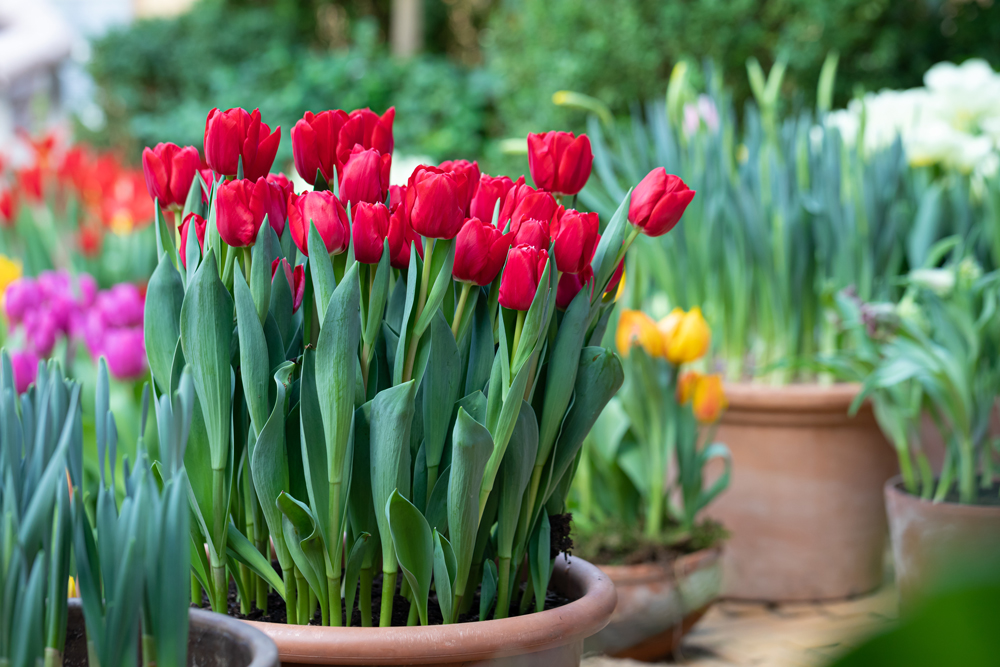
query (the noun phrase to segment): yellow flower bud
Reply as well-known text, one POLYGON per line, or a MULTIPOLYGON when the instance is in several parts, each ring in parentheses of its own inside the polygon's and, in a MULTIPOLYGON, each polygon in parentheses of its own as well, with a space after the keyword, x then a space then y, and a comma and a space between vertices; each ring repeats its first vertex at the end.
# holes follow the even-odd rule
POLYGON ((699 378, 694 388, 692 402, 692 411, 697 420, 702 423, 711 423, 717 421, 723 412, 729 405, 724 392, 722 379, 720 375, 709 375, 699 378))
POLYGON ((78 589, 76 585, 76 581, 73 577, 69 577, 67 597, 70 598, 75 598, 80 597, 78 589))
POLYGON ((696 371, 689 371, 682 374, 678 380, 676 396, 678 403, 683 405, 691 401, 694 394, 695 388, 702 378, 702 374, 696 371))
POLYGON ((21 261, 13 258, 13 260, 4 255, 0 254, 0 301, 2 301, 2 296, 8 285, 21 277, 23 269, 21 261))
POLYGON ((666 339, 665 356, 673 365, 679 365, 697 360, 707 352, 711 338, 711 332, 698 306, 685 313, 678 308, 660 322, 660 328, 666 339))
POLYGON ((638 344, 651 356, 661 356, 663 352, 663 340, 655 322, 642 311, 634 310, 625 310, 621 314, 616 332, 616 345, 619 352, 623 357, 627 357, 630 349, 634 345, 638 344))

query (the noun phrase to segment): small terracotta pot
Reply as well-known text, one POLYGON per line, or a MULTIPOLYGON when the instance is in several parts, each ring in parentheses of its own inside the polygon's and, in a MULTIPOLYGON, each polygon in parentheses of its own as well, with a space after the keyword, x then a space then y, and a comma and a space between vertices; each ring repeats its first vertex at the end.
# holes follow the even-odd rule
POLYGON ((608 625, 583 643, 587 652, 602 652, 617 658, 628 658, 645 661, 657 661, 674 652, 683 637, 704 614, 721 592, 722 576, 721 548, 712 548, 686 555, 669 564, 651 563, 624 566, 606 565, 599 566, 614 583, 619 601, 608 625))
POLYGON ((935 503, 910 494, 903 490, 901 478, 895 477, 885 484, 884 491, 889 522, 896 577, 902 609, 909 608, 919 597, 921 592, 933 586, 940 577, 953 575, 969 566, 975 566, 978 560, 995 564, 1000 562, 1000 506, 967 505, 947 502, 935 503))
MULTIPOLYGON (((190 609, 189 616, 188 664, 200 667, 278 667, 280 663, 277 648, 274 643, 262 633, 233 618, 199 609, 190 609)), ((86 665, 88 661, 88 652, 84 618, 80 599, 69 599, 67 622, 67 638, 64 653, 64 665, 86 665)))
POLYGON ((243 621, 269 636, 277 644, 283 665, 309 664, 332 665, 470 665, 496 667, 574 667, 580 663, 584 639, 596 633, 608 623, 617 601, 614 586, 608 577, 595 566, 581 559, 560 555, 556 560, 551 582, 552 588, 574 601, 559 608, 507 619, 437 626, 376 628, 301 626, 243 621))
MULTIPOLYGON (((849 408, 860 387, 852 384, 771 386, 737 383, 724 386, 729 403, 715 437, 732 451, 733 470, 729 488, 707 508, 706 514, 724 524, 731 533, 724 555, 724 597, 774 601, 806 601, 843 598, 870 592, 882 583, 883 559, 887 529, 882 496, 882 484, 898 471, 895 454, 878 427, 870 406, 864 404, 854 418, 848 416, 849 408)), ((712 465, 707 472, 709 483, 719 474, 722 466, 712 465)))

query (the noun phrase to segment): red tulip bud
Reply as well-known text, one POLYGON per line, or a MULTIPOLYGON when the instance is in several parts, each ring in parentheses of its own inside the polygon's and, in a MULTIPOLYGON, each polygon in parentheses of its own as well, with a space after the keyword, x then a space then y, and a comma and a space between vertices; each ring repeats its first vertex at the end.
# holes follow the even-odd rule
POLYGON ((12 227, 16 219, 17 209, 17 203, 16 194, 14 190, 3 187, 0 191, 0 224, 4 227, 12 227))
POLYGON ((453 175, 431 166, 420 166, 415 169, 408 182, 406 194, 406 205, 408 218, 413 229, 422 236, 430 238, 451 239, 456 236, 464 221, 463 209, 459 201, 459 187, 453 175))
POLYGON ((349 202, 355 205, 361 202, 375 203, 385 201, 388 189, 391 154, 381 154, 375 149, 365 150, 358 145, 350 155, 343 169, 340 182, 340 200, 346 206, 349 202))
POLYGON ((543 220, 550 223, 557 212, 558 206, 553 196, 547 192, 537 192, 519 180, 508 193, 504 203, 499 221, 502 230, 509 220, 512 231, 517 232, 523 219, 543 220))
POLYGON ((321 173, 329 184, 333 181, 335 167, 339 169, 337 159, 338 141, 341 129, 348 120, 348 115, 343 110, 330 110, 315 114, 307 111, 291 130, 291 137, 295 167, 301 178, 311 185, 315 184, 317 172, 321 173))
POLYGON ((186 254, 188 234, 192 221, 195 227, 196 235, 200 249, 204 251, 204 241, 207 222, 203 217, 192 212, 187 215, 179 229, 180 237, 180 243, 179 254, 182 264, 186 269, 186 254))
POLYGON ((287 202, 288 195, 294 193, 294 184, 284 173, 272 173, 267 175, 266 180, 279 188, 282 194, 282 201, 287 202))
POLYGON ((405 203, 406 187, 407 186, 391 185, 389 187, 389 201, 388 206, 393 210, 399 205, 405 203))
POLYGON ((510 178, 505 176, 495 177, 486 174, 482 174, 469 207, 469 215, 488 222, 492 222, 496 202, 500 201, 502 207, 507 194, 515 186, 510 178))
POLYGON ((196 148, 192 146, 182 148, 172 143, 159 143, 153 149, 145 148, 142 154, 142 163, 147 189, 151 197, 157 200, 161 208, 173 205, 183 207, 200 162, 200 157, 196 148))
POLYGON ((548 222, 528 218, 521 221, 514 235, 513 245, 529 245, 542 250, 548 250, 550 241, 550 230, 548 222))
POLYGON ((318 192, 305 192, 300 195, 291 194, 288 200, 288 221, 293 240, 301 252, 308 256, 308 238, 311 221, 316 227, 325 245, 327 253, 338 254, 347 250, 350 242, 350 227, 345 209, 330 190, 318 192))
POLYGON ((585 185, 591 172, 593 158, 589 139, 585 134, 577 137, 572 133, 562 132, 548 132, 540 134, 529 134, 527 139, 529 168, 533 180, 538 188, 552 192, 570 195, 577 194, 585 185))
POLYGON ((303 300, 305 287, 304 276, 304 267, 300 264, 295 266, 294 271, 286 258, 275 258, 272 263, 272 282, 280 265, 283 271, 289 286, 293 299, 293 313, 299 309, 303 300))
POLYGON ((217 224, 220 236, 229 246, 244 247, 253 245, 265 216, 276 233, 280 236, 284 228, 286 215, 286 206, 281 188, 262 177, 255 181, 244 179, 222 182, 217 189, 217 224))
POLYGON ((592 283, 594 276, 592 269, 588 264, 582 271, 575 273, 563 273, 560 277, 557 290, 556 301, 556 306, 561 310, 566 310, 582 288, 587 285, 590 290, 593 286, 592 283))
POLYGON ((411 228, 406 212, 405 204, 394 205, 391 213, 388 234, 391 266, 398 269, 404 270, 408 268, 410 257, 411 243, 414 244, 420 257, 423 258, 423 251, 422 238, 411 228))
POLYGON ((538 249, 531 246, 521 245, 513 248, 509 251, 501 279, 499 291, 499 303, 507 308, 519 311, 525 311, 529 310, 545 268, 548 257, 547 251, 538 249))
POLYGON ((466 221, 456 237, 455 258, 453 269, 453 276, 456 280, 483 286, 492 282, 503 267, 514 233, 504 234, 489 223, 476 218, 471 218, 466 221))
POLYGON ((451 173, 458 183, 459 201, 465 215, 469 215, 470 204, 480 179, 480 170, 477 162, 470 162, 466 160, 443 161, 438 167, 442 170, 451 173))
POLYGON ((628 218, 631 223, 642 230, 647 236, 656 237, 669 232, 679 221, 685 210, 695 196, 695 191, 691 190, 678 176, 666 173, 665 167, 658 167, 650 172, 634 189, 631 196, 628 218))
POLYGON ((391 155, 393 148, 393 132, 392 128, 395 112, 394 107, 389 109, 380 117, 369 109, 356 110, 351 112, 340 131, 337 144, 337 153, 338 163, 342 165, 346 163, 355 146, 359 145, 366 149, 374 149, 384 155, 391 155))
POLYGON ((557 216, 552 235, 555 245, 554 254, 559 271, 567 273, 579 273, 589 267, 595 253, 599 238, 599 221, 597 212, 584 213, 571 209, 557 216))
POLYGON ((244 109, 236 108, 223 112, 216 108, 211 111, 207 117, 204 142, 205 156, 209 166, 217 173, 232 176, 237 174, 240 157, 242 160, 244 178, 254 181, 267 175, 273 163, 280 141, 280 126, 272 134, 268 125, 261 122, 259 110, 255 109, 252 113, 247 113, 244 109))
POLYGON ((371 204, 366 202, 361 202, 352 211, 352 231, 355 257, 358 262, 369 264, 376 264, 380 261, 384 248, 384 242, 389 232, 390 218, 389 209, 382 203, 371 204))

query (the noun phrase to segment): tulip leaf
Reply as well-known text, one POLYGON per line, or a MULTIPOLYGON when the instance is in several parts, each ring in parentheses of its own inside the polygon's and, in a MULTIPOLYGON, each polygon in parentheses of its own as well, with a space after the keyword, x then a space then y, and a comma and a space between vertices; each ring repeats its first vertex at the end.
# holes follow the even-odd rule
MULTIPOLYGON (((185 247, 179 249, 184 255, 185 263, 180 268, 186 268, 184 276, 185 281, 189 283, 193 278, 196 271, 201 262, 202 258, 201 246, 197 237, 197 229, 189 229, 190 234, 187 234, 185 247)), ((190 227, 194 227, 195 223, 193 221, 189 223, 190 227)))
POLYGON ((355 535, 370 534, 371 538, 366 541, 363 566, 372 567, 375 553, 380 546, 377 518, 372 493, 371 454, 369 414, 371 409, 371 403, 366 403, 355 410, 354 425, 354 442, 351 479, 348 504, 348 510, 351 528, 355 535))
POLYGON ((535 414, 530 405, 525 402, 522 406, 498 473, 499 485, 499 501, 497 531, 497 551, 501 558, 511 558, 513 544, 524 495, 530 481, 538 446, 539 434, 535 414))
POLYGON ((325 321, 327 307, 336 287, 336 280, 334 276, 333 266, 329 255, 326 251, 326 246, 314 223, 310 220, 307 246, 310 250, 309 262, 316 307, 320 323, 325 321))
POLYGON ((392 269, 390 265, 390 255, 388 238, 385 238, 382 256, 378 264, 367 268, 375 273, 371 290, 369 295, 367 317, 363 336, 364 344, 373 351, 375 339, 379 332, 385 311, 386 302, 388 297, 389 279, 392 269))
POLYGON ((277 239, 272 240, 274 232, 268 220, 269 216, 265 215, 262 225, 258 230, 256 240, 250 253, 251 259, 249 282, 250 289, 256 309, 260 324, 263 325, 269 309, 270 300, 272 255, 277 255, 277 249, 271 247, 277 245, 277 239))
MULTIPOLYGON (((284 599, 285 591, 282 579, 278 576, 269 560, 264 557, 250 541, 234 524, 230 523, 227 535, 227 551, 234 559, 248 567, 259 576, 265 579, 270 586, 284 599)), ((279 535, 275 538, 274 544, 277 552, 279 536, 282 542, 281 549, 287 555, 287 549, 283 543, 285 539, 279 535)), ((279 511, 277 516, 281 516, 279 511)))
POLYGON ((316 517, 325 540, 328 544, 332 542, 329 531, 331 523, 330 510, 330 487, 327 476, 328 468, 328 456, 316 384, 316 354, 312 349, 306 348, 303 353, 303 360, 299 388, 300 443, 302 463, 310 505, 314 509, 316 517))
POLYGON ((447 465, 440 474, 432 490, 426 507, 425 516, 430 526, 444 535, 448 534, 448 496, 451 466, 447 465))
POLYGON ((154 222, 158 260, 162 260, 166 256, 170 262, 175 255, 176 251, 170 228, 166 224, 158 200, 154 199, 154 222))
POLYGON ((184 287, 178 273, 168 256, 164 255, 160 260, 148 283, 144 309, 143 327, 147 358, 153 378, 161 392, 169 392, 173 357, 180 333, 180 316, 184 295, 184 287))
POLYGON ((595 302, 600 300, 610 281, 617 267, 618 255, 622 248, 628 224, 628 210, 630 205, 632 189, 630 189, 622 200, 600 239, 591 263, 594 268, 594 288, 592 300, 595 302))
POLYGON ((495 603, 498 586, 498 575, 496 565, 493 560, 487 560, 484 568, 480 592, 479 620, 483 621, 487 620, 490 612, 495 603))
POLYGON ((293 302, 292 287, 289 283, 284 270, 275 271, 271 281, 269 310, 278 326, 283 342, 289 342, 294 334, 295 321, 293 315, 293 302))
POLYGON ((454 548, 458 565, 452 595, 459 599, 464 595, 480 520, 480 505, 478 501, 485 468, 494 449, 493 439, 486 427, 471 417, 463 408, 459 408, 452 437, 452 457, 448 497, 448 523, 450 540, 454 548))
MULTIPOLYGON (((373 503, 376 508, 385 508, 393 491, 399 491, 405 498, 410 492, 410 426, 414 411, 415 382, 411 380, 380 392, 372 402, 370 415, 371 476, 373 503)), ((383 554, 383 571, 389 573, 397 572, 397 561, 388 520, 384 511, 377 511, 376 516, 383 554)))
MULTIPOLYGON (((396 332, 398 336, 397 346, 393 360, 393 384, 398 385, 402 383, 407 354, 407 346, 410 340, 408 333, 409 323, 416 293, 417 273, 418 275, 417 260, 418 255, 415 244, 411 241, 411 251, 405 286, 405 298, 399 328, 396 332)), ((402 288, 397 287, 397 291, 402 288)))
POLYGON ((353 612, 355 599, 356 598, 361 569, 367 553, 369 550, 368 546, 371 541, 371 536, 368 532, 364 532, 359 535, 351 549, 347 558, 344 579, 344 592, 346 624, 349 628, 353 612))
POLYGON ((434 562, 434 545, 431 530, 426 520, 419 510, 396 490, 392 494, 386 504, 385 511, 395 547, 396 555, 413 595, 413 601, 417 606, 421 625, 427 625, 427 609, 434 562))
MULTIPOLYGON (((422 409, 426 463, 429 480, 436 480, 455 402, 459 399, 459 386, 461 378, 461 359, 457 345, 443 313, 439 310, 432 323, 429 338, 430 349, 427 369, 424 374, 422 409)), ((433 481, 428 481, 432 489, 433 487, 433 481)))
MULTIPOLYGON (((328 618, 329 604, 329 587, 325 569, 326 547, 314 516, 306 505, 282 491, 276 501, 282 515, 282 525, 288 550, 296 566, 308 583, 310 588, 315 592, 323 612, 323 618, 328 618)), ((300 594, 306 595, 308 591, 301 591, 300 594)))
POLYGON ((434 559, 433 567, 435 588, 438 602, 442 615, 444 624, 454 623, 453 608, 453 586, 457 565, 455 554, 449 541, 435 529, 433 533, 434 559))
POLYGON ((550 282, 555 271, 554 260, 554 255, 550 255, 538 283, 534 297, 525 317, 518 348, 512 351, 513 355, 511 370, 515 375, 528 360, 536 349, 539 337, 546 331, 543 327, 549 308, 549 301, 554 299, 554 289, 550 289, 550 282))
POLYGON ((550 552, 551 532, 548 514, 543 511, 537 522, 529 543, 529 556, 528 561, 530 575, 535 595, 536 613, 544 610, 547 589, 551 573, 551 563, 550 552))
POLYGON ((461 341, 465 338, 473 321, 482 292, 482 288, 476 285, 472 285, 468 294, 467 301, 461 314, 456 340, 461 341))
POLYGON ((437 248, 432 259, 432 270, 437 270, 433 284, 429 290, 425 306, 414 326, 414 331, 413 335, 417 337, 421 336, 430 324, 434 316, 438 312, 445 297, 447 289, 452 285, 452 271, 455 255, 455 244, 453 240, 443 240, 439 239, 434 242, 446 247, 437 248), (436 266, 442 251, 444 251, 444 260, 440 267, 436 266))
POLYGON ((240 372, 244 397, 254 431, 254 435, 259 435, 269 417, 268 400, 269 385, 271 377, 269 356, 265 336, 255 308, 251 291, 241 273, 236 272, 234 279, 236 310, 240 360, 240 372))
POLYGON ((548 364, 548 378, 559 378, 559 382, 546 382, 544 400, 539 427, 539 440, 536 464, 541 465, 547 460, 563 422, 563 419, 573 391, 577 372, 580 362, 580 354, 591 316, 591 303, 586 290, 580 290, 567 309, 559 326, 555 341, 550 350, 548 364))
POLYGON ((496 424, 492 430, 495 445, 484 472, 480 494, 480 511, 482 511, 493 487, 495 479, 517 421, 520 410, 523 403, 523 397, 529 376, 531 372, 530 364, 524 364, 514 380, 496 418, 496 424))

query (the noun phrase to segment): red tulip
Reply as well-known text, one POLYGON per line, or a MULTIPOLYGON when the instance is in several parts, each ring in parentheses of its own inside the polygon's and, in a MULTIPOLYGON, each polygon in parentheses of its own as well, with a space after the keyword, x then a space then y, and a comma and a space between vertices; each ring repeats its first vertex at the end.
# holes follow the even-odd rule
POLYGON ((604 293, 606 295, 615 293, 617 290, 624 273, 624 257, 619 263, 615 271, 609 281, 604 293))
POLYGON ((207 117, 204 144, 205 156, 209 165, 216 173, 230 176, 237 175, 239 160, 242 156, 243 174, 245 178, 254 181, 267 175, 273 163, 280 140, 280 126, 272 134, 269 126, 261 122, 258 108, 250 113, 238 107, 223 112, 216 108, 211 111, 207 117))
POLYGON ((300 176, 310 185, 314 185, 317 173, 320 172, 328 183, 333 182, 335 168, 339 170, 340 165, 337 160, 338 142, 340 131, 349 118, 343 110, 328 110, 317 114, 307 111, 302 119, 296 122, 291 131, 291 137, 295 167, 300 176))
POLYGON ((459 186, 453 175, 431 166, 418 166, 411 175, 407 186, 406 199, 407 216, 413 229, 422 236, 429 238, 451 239, 456 236, 464 221, 463 209, 459 201, 459 186))
POLYGON ((529 134, 527 139, 529 168, 533 180, 539 189, 570 195, 577 194, 585 185, 591 172, 593 159, 589 138, 585 135, 576 136, 572 133, 562 132, 549 132, 538 134, 529 134))
POLYGON ((558 206, 553 196, 547 192, 538 192, 523 183, 523 179, 519 179, 508 193, 503 205, 499 222, 502 229, 510 221, 511 230, 517 232, 523 219, 541 220, 551 222, 558 210, 558 206))
POLYGON ((414 244, 420 257, 423 258, 423 251, 422 238, 411 228, 406 212, 405 205, 400 204, 393 207, 390 217, 389 229, 388 233, 391 267, 404 270, 409 266, 411 243, 414 244))
POLYGON ((198 150, 193 145, 182 148, 172 143, 159 143, 153 149, 145 148, 142 154, 142 162, 146 185, 150 196, 158 201, 161 207, 176 206, 183 207, 200 162, 198 150))
POLYGON ((361 202, 375 203, 385 201, 388 190, 391 154, 381 154, 375 149, 363 149, 358 145, 350 155, 342 171, 339 190, 341 202, 346 206, 349 202, 355 205, 361 202))
POLYGON ((293 240, 301 252, 308 256, 308 237, 311 221, 316 227, 325 245, 327 252, 331 254, 340 254, 348 249, 351 233, 346 211, 331 191, 319 191, 317 192, 305 192, 299 195, 291 194, 288 200, 288 221, 293 240))
POLYGON ((283 200, 287 202, 287 195, 294 193, 294 183, 283 173, 271 173, 267 175, 266 180, 279 188, 283 195, 283 200))
POLYGON ((502 209, 507 194, 515 186, 510 178, 505 176, 495 177, 486 174, 482 174, 469 207, 469 215, 485 221, 492 221, 496 202, 500 201, 502 209))
POLYGON ((369 264, 376 264, 380 261, 384 248, 384 242, 389 232, 390 218, 390 213, 388 208, 380 202, 373 204, 361 201, 352 211, 352 232, 355 257, 358 262, 369 264))
POLYGON ((280 236, 285 226, 286 205, 281 188, 262 177, 255 182, 248 179, 221 182, 217 190, 217 224, 220 236, 229 246, 242 247, 253 245, 265 216, 276 233, 280 236))
POLYGON ((514 247, 509 251, 501 279, 499 291, 499 303, 507 308, 519 311, 526 311, 530 308, 546 265, 548 254, 546 250, 540 250, 531 246, 523 245, 514 247))
POLYGON ((204 242, 207 223, 203 217, 191 211, 187 216, 179 228, 180 238, 179 256, 183 266, 186 268, 186 254, 188 234, 192 221, 195 227, 196 235, 200 249, 204 251, 204 242))
POLYGON ((393 210, 397 205, 404 204, 407 189, 405 185, 400 186, 398 185, 389 185, 389 201, 388 206, 393 210))
POLYGON ((286 278, 293 297, 293 313, 299 309, 303 300, 305 287, 304 276, 304 268, 302 264, 296 265, 293 269, 287 259, 283 258, 275 258, 272 263, 272 282, 280 265, 286 278))
POLYGON ((14 191, 10 189, 5 188, 0 190, 0 225, 7 227, 13 226, 16 218, 17 210, 17 201, 14 191))
POLYGON ((483 286, 492 282, 503 267, 514 233, 504 234, 489 223, 476 218, 468 218, 456 237, 455 256, 453 271, 453 276, 456 280, 483 286))
POLYGON ((592 268, 588 265, 581 271, 577 273, 563 273, 560 277, 557 289, 556 302, 556 306, 561 310, 566 310, 582 288, 587 284, 591 290, 594 276, 592 268))
POLYGON ((394 106, 380 117, 369 109, 356 110, 351 112, 340 131, 337 144, 337 155, 338 163, 342 165, 346 163, 355 146, 359 145, 366 149, 376 149, 380 154, 391 155, 394 145, 392 128, 395 112, 394 106))
POLYGON ((632 192, 628 217, 629 221, 647 235, 653 237, 660 236, 670 231, 679 221, 685 210, 695 196, 695 191, 689 189, 680 177, 667 173, 664 167, 658 167, 647 174, 632 192))
MULTIPOLYGON (((471 201, 478 186, 480 178, 480 170, 477 162, 470 162, 466 160, 443 161, 439 166, 441 170, 451 173, 455 178, 459 186, 459 200, 465 215, 469 215, 471 201)), ((483 219, 491 220, 491 216, 483 219)))
POLYGON ((516 232, 512 231, 514 235, 513 245, 529 245, 541 250, 548 250, 550 241, 550 231, 549 222, 542 220, 529 219, 521 220, 516 232))
POLYGON ((38 166, 33 166, 22 169, 16 173, 18 190, 23 193, 29 201, 40 203, 43 199, 43 195, 42 172, 38 166))
POLYGON ((570 209, 557 216, 552 227, 552 236, 555 243, 554 253, 557 267, 562 272, 576 274, 589 267, 595 253, 599 238, 599 221, 597 212, 583 213, 570 209))

